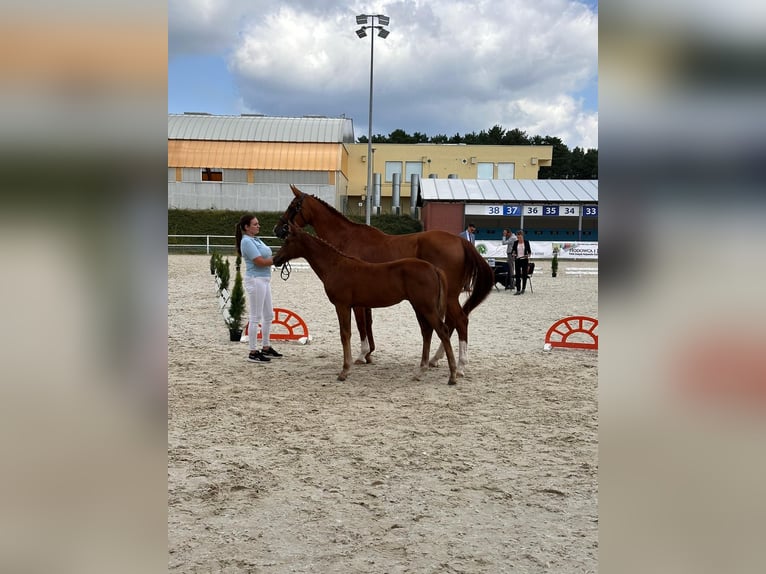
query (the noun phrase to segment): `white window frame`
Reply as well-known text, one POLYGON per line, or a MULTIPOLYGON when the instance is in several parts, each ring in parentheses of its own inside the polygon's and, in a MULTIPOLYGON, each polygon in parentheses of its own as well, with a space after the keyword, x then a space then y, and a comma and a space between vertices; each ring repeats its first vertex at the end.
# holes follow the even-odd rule
POLYGON ((477 179, 494 179, 494 162, 477 162, 477 179), (487 176, 486 174, 482 175, 482 171, 486 171, 488 167, 491 175, 487 176))
POLYGON ((498 162, 497 167, 497 179, 515 179, 515 162, 498 162), (511 173, 509 178, 506 174, 500 173, 508 168, 509 170, 508 166, 510 166, 511 173))
POLYGON ((411 179, 411 174, 417 174, 421 179, 423 176, 423 165, 422 161, 406 161, 405 164, 405 182, 409 183, 411 179))
POLYGON ((384 181, 388 183, 392 181, 392 177, 393 173, 400 173, 400 179, 401 181, 402 167, 402 161, 385 161, 385 176, 384 181))

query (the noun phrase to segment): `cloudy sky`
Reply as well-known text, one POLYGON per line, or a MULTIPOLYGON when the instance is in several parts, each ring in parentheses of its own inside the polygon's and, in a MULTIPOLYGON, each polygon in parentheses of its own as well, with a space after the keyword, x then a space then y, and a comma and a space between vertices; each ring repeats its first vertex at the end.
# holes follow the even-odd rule
POLYGON ((478 132, 499 125, 506 129, 518 128, 530 135, 559 136, 568 147, 598 148, 598 0, 402 0, 382 3, 300 0, 168 0, 168 112, 202 111, 217 114, 261 113, 274 116, 321 115, 352 118, 356 137, 367 134, 368 126, 371 37, 357 38, 356 14, 384 14, 390 17, 389 37, 374 41, 374 92, 373 133, 386 135, 396 129, 433 135, 478 132))

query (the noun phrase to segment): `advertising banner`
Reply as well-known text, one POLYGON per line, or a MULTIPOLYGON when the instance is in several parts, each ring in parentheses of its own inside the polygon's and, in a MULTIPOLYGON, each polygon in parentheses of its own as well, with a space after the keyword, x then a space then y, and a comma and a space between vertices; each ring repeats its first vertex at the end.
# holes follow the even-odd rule
MULTIPOLYGON (((564 260, 575 260, 579 259, 598 260, 598 242, 554 242, 530 241, 532 252, 532 258, 552 258, 553 254, 554 248, 558 249, 558 258, 564 260)), ((476 240, 476 249, 486 258, 499 259, 506 259, 507 250, 507 246, 502 244, 500 240, 476 240)))

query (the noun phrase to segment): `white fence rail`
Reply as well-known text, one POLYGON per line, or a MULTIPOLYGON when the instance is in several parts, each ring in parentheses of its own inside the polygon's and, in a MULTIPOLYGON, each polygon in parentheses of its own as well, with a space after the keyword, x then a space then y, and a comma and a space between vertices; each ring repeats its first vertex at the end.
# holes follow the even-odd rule
MULTIPOLYGON (((168 234, 168 250, 199 250, 204 249, 206 254, 210 254, 212 249, 220 251, 228 250, 235 251, 235 236, 231 235, 174 235, 168 234), (176 239, 185 239, 181 242, 171 241, 171 238, 176 239), (214 241, 226 238, 227 242, 214 241)), ((262 240, 272 248, 279 246, 279 239, 275 236, 259 236, 262 240)))

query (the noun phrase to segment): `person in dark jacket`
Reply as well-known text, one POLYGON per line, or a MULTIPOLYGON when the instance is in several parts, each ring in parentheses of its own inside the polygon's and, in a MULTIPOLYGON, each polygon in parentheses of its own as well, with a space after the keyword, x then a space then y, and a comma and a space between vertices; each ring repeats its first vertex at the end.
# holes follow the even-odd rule
POLYGON ((473 245, 475 245, 475 235, 476 227, 473 223, 469 223, 464 231, 459 234, 460 237, 462 237, 468 241, 473 245))
POLYGON ((511 250, 511 255, 513 259, 515 268, 515 281, 516 291, 513 295, 519 295, 525 292, 527 282, 529 257, 531 256, 531 249, 530 242, 525 238, 522 229, 516 232, 517 239, 513 244, 511 250))
POLYGON ((508 272, 505 288, 507 290, 512 289, 514 284, 515 270, 512 256, 513 246, 514 242, 517 240, 517 236, 508 228, 504 228, 502 234, 502 244, 507 246, 506 249, 508 272))

